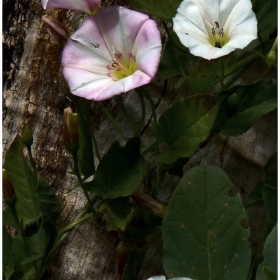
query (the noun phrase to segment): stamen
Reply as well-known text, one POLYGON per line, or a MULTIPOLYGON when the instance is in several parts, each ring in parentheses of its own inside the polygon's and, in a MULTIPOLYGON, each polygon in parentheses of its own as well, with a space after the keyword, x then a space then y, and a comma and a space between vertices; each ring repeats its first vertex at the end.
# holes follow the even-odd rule
POLYGON ((219 34, 222 38, 224 35, 224 33, 223 28, 219 31, 219 34))
POLYGON ((216 34, 215 27, 212 27, 212 34, 215 35, 216 34))
POLYGON ((96 44, 92 43, 91 44, 96 48, 100 47, 99 46, 99 44, 97 42, 96 44))
POLYGON ((216 28, 219 28, 219 24, 216 20, 215 22, 216 28))

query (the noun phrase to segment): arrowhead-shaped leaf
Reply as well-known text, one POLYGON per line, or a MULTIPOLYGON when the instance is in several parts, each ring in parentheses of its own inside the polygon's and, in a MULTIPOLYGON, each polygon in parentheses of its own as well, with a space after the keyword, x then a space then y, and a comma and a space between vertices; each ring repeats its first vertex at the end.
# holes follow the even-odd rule
POLYGON ((163 153, 159 155, 158 160, 167 165, 171 165, 179 159, 182 158, 188 158, 195 154, 195 153, 203 142, 210 136, 212 127, 214 123, 219 106, 214 97, 207 95, 196 95, 178 101, 173 105, 167 111, 163 113, 159 120, 159 128, 160 138, 167 144, 167 148, 163 153))
POLYGON ((257 119, 273 110, 277 107, 277 84, 276 80, 270 79, 264 79, 254 84, 248 85, 238 86, 230 90, 234 92, 228 97, 226 101, 229 107, 228 109, 229 115, 226 120, 223 126, 220 130, 220 133, 229 136, 237 136, 246 132, 253 124, 257 119))
POLYGON ((214 279, 224 280, 227 279, 246 279, 249 270, 251 259, 251 253, 250 244, 248 238, 250 234, 249 230, 241 228, 241 221, 248 218, 239 195, 232 197, 229 196, 229 189, 233 186, 228 177, 221 169, 212 166, 194 168, 184 176, 173 195, 169 204, 166 216, 163 222, 163 242, 164 252, 163 259, 165 271, 168 277, 189 277, 197 280, 214 279))
POLYGON ((38 219, 41 215, 41 213, 38 200, 36 196, 37 188, 37 181, 36 174, 34 174, 28 165, 22 153, 24 145, 21 137, 17 136, 11 145, 6 153, 4 166, 8 173, 12 182, 16 194, 17 200, 16 205, 16 209, 19 219, 26 225, 30 224, 38 219))
POLYGON ((102 159, 95 173, 94 180, 83 185, 88 190, 96 194, 109 198, 117 198, 131 195, 134 192, 140 187, 146 173, 146 167, 145 160, 141 157, 139 152, 140 146, 140 138, 131 138, 123 148, 116 141, 102 159))

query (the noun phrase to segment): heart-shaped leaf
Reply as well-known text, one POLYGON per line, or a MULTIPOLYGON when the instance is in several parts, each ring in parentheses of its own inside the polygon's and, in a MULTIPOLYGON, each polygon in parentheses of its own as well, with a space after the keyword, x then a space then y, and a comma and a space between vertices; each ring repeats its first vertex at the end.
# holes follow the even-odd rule
POLYGON ((166 216, 163 222, 163 241, 164 253, 163 258, 165 271, 168 277, 188 277, 199 280, 212 279, 246 279, 249 270, 251 259, 251 253, 250 244, 248 240, 250 233, 248 229, 243 229, 241 225, 242 220, 247 219, 246 213, 239 195, 232 197, 229 196, 229 190, 233 186, 228 177, 219 167, 210 166, 194 168, 185 175, 179 184, 171 199, 168 207, 166 216))

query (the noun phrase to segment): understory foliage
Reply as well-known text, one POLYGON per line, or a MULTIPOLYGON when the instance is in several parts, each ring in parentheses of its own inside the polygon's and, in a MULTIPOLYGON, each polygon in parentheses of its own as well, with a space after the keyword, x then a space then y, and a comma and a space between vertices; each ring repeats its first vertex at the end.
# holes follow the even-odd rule
MULTIPOLYGON (((61 228, 61 210, 59 200, 49 183, 37 173, 36 160, 32 155, 33 136, 28 125, 14 140, 5 155, 3 174, 3 195, 6 207, 3 213, 3 263, 4 279, 41 279, 52 260, 73 229, 83 222, 95 220, 98 224, 100 216, 106 217, 108 231, 113 231, 120 237, 116 255, 118 266, 117 279, 137 279, 143 259, 134 257, 142 254, 154 240, 162 240, 164 277, 150 279, 188 279, 192 280, 221 279, 277 280, 277 154, 272 155, 265 167, 267 179, 255 187, 245 204, 226 173, 220 167, 207 165, 197 166, 185 172, 184 165, 202 149, 217 134, 232 137, 241 136, 261 117, 277 108, 277 80, 263 77, 267 71, 277 71, 277 0, 254 0, 251 5, 257 21, 257 37, 243 48, 216 52, 216 48, 224 48, 217 42, 193 52, 191 42, 187 39, 188 48, 178 39, 186 34, 177 35, 170 26, 182 0, 129 0, 127 8, 119 7, 103 7, 98 11, 96 1, 93 6, 86 5, 84 9, 75 3, 75 10, 87 12, 89 16, 81 27, 70 38, 66 29, 48 17, 44 18, 50 34, 59 43, 65 44, 62 56, 63 75, 69 87, 65 86, 65 94, 74 104, 73 108, 65 110, 63 124, 63 142, 71 155, 72 167, 71 173, 77 180, 73 188, 81 188, 88 201, 83 210, 69 225, 61 228), (98 103, 124 142, 114 141, 106 153, 101 157, 91 120, 91 107, 93 102, 98 103), (260 235, 261 249, 253 256, 249 239, 251 234, 246 211, 261 200, 267 209, 267 217, 260 235), (109 98, 117 99, 132 133, 122 130, 102 101, 109 98), (141 115, 136 119, 122 102, 122 92, 138 95, 141 115), (168 201, 159 201, 158 194, 167 187, 164 179, 167 174, 181 179, 179 184, 172 187, 175 191, 168 201), (127 33, 111 30, 100 13, 109 13, 118 12, 111 17, 112 21, 123 20, 122 24, 118 23, 127 33), (153 79, 174 87, 169 95, 155 93, 149 83, 153 79), (244 83, 243 74, 252 70, 252 65, 261 65, 261 75, 249 83, 244 83), (140 24, 135 31, 126 18, 133 18, 140 24), (94 42, 86 36, 90 29, 100 41, 94 42), (148 143, 144 132, 148 125, 153 134, 148 143), (164 44, 162 45, 157 25, 149 17, 157 18, 164 44), (166 108, 162 111, 155 110, 159 102, 166 108), (212 57, 204 51, 213 49, 216 54, 212 57), (147 122, 147 114, 152 121, 147 122)), ((230 42, 230 33, 224 35, 224 30, 217 24, 210 28, 210 36, 225 43, 230 42)), ((185 8, 194 3, 210 2, 199 0, 195 1, 185 0, 185 8)), ((63 7, 44 0, 44 7, 63 7)))

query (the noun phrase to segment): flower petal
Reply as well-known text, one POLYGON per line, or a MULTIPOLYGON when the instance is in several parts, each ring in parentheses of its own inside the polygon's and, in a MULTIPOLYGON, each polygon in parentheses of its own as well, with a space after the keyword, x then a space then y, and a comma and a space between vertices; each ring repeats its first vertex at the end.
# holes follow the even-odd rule
POLYGON ((96 20, 102 34, 107 44, 108 49, 113 53, 119 52, 129 54, 131 51, 136 37, 139 31, 145 22, 149 20, 149 18, 147 15, 118 6, 111 6, 101 9, 96 15, 96 20))
POLYGON ((41 0, 42 6, 44 9, 55 8, 61 8, 66 9, 75 10, 83 12, 90 14, 94 13, 99 7, 101 0, 41 0))
POLYGON ((112 6, 101 9, 95 16, 88 18, 82 25, 68 40, 63 50, 62 57, 63 74, 73 94, 89 99, 98 100, 103 100, 143 85, 149 83, 156 72, 159 62, 161 50, 161 42, 160 33, 154 21, 149 19, 148 16, 127 9, 122 7, 112 6), (116 56, 118 51, 121 55, 120 57, 116 56))
POLYGON ((152 20, 147 20, 143 25, 139 31, 136 38, 132 50, 132 54, 135 55, 138 67, 142 71, 148 75, 148 76, 153 77, 156 73, 160 59, 161 50, 162 50, 161 40, 160 33, 157 27, 155 22, 152 20))
POLYGON ((256 17, 252 10, 252 5, 250 0, 193 0, 184 0, 178 8, 178 12, 173 20, 174 24, 174 29, 183 45, 185 45, 193 55, 199 56, 209 60, 228 54, 237 48, 243 48, 256 38, 257 32, 257 24, 256 17), (214 47, 213 39, 215 40, 212 29, 215 24, 218 28, 215 36, 222 36, 224 40, 222 47, 214 47), (224 34, 219 35, 219 30, 224 34))

